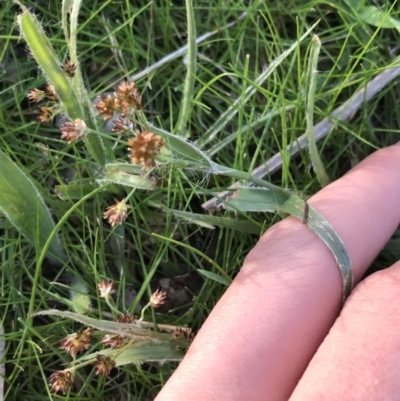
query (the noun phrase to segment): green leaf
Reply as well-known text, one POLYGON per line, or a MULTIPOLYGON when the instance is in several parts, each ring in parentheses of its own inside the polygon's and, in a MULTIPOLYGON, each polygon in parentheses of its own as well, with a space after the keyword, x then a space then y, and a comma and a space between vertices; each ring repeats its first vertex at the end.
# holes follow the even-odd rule
POLYGON ((197 55, 196 34, 194 12, 192 0, 186 0, 187 28, 188 46, 187 59, 186 63, 187 67, 187 71, 183 96, 180 106, 180 112, 176 130, 179 135, 183 135, 190 115, 194 91, 194 87, 196 79, 196 67, 197 55))
POLYGON ((69 38, 68 21, 68 14, 71 10, 74 2, 74 0, 63 0, 62 3, 62 17, 61 22, 62 20, 62 26, 65 38, 66 41, 69 42, 69 38))
POLYGON ((63 200, 70 200, 68 199, 75 200, 80 199, 84 196, 92 192, 98 185, 86 184, 70 184, 68 185, 62 184, 56 186, 55 189, 56 194, 63 200))
POLYGON ((155 181, 152 179, 143 175, 143 170, 138 166, 131 165, 126 163, 115 163, 106 165, 106 171, 105 175, 101 178, 96 181, 101 184, 111 182, 120 185, 141 189, 149 190, 153 189, 155 185, 155 181))
POLYGON ((314 104, 315 92, 317 77, 317 69, 319 52, 320 52, 321 43, 317 35, 314 35, 311 42, 311 47, 307 69, 306 78, 306 114, 307 130, 306 128, 307 143, 311 161, 313 168, 321 187, 327 186, 330 182, 330 181, 318 152, 314 130, 314 122, 313 118, 314 112, 314 104))
POLYGON ((273 190, 268 188, 246 187, 240 187, 234 192, 232 197, 226 201, 225 206, 227 210, 233 210, 245 212, 279 212, 282 205, 286 202, 290 195, 278 190, 273 190))
POLYGON ((262 232, 262 228, 258 225, 250 221, 239 220, 228 217, 222 217, 210 215, 206 215, 170 209, 164 209, 172 212, 176 216, 183 219, 187 220, 187 221, 209 229, 214 229, 215 226, 227 228, 244 232, 258 235, 262 232))
POLYGON ((131 363, 152 362, 158 362, 162 363, 170 361, 180 361, 184 355, 182 351, 177 351, 168 343, 161 343, 159 344, 150 344, 143 346, 132 348, 125 350, 121 353, 115 358, 116 366, 126 365, 131 363))
MULTIPOLYGON (((44 202, 41 195, 33 183, 19 167, 0 150, 0 208, 14 226, 31 242, 35 245, 37 253, 40 254, 42 249, 55 226, 49 211, 44 202)), ((49 249, 49 256, 61 260, 65 259, 64 252, 57 236, 51 243, 49 249)))
POLYGON ((80 314, 87 313, 90 308, 90 297, 88 296, 88 292, 87 285, 77 276, 73 276, 71 282, 71 289, 70 294, 73 308, 76 312, 80 314))
POLYGON ((109 241, 111 248, 112 253, 114 257, 113 260, 115 265, 118 270, 120 275, 124 274, 124 256, 126 251, 125 246, 125 229, 124 225, 120 224, 113 228, 110 234, 109 241))
POLYGON ((128 324, 120 323, 113 321, 101 320, 97 319, 84 315, 67 311, 51 310, 46 310, 33 313, 33 316, 42 315, 49 315, 61 317, 71 319, 73 320, 94 328, 111 333, 137 338, 139 336, 148 337, 149 330, 142 327, 138 324, 132 323, 128 324))
POLYGON ((314 232, 325 244, 330 250, 336 261, 342 277, 343 283, 343 303, 353 288, 353 283, 352 264, 343 242, 334 229, 327 220, 314 209, 306 204, 304 200, 296 196, 292 196, 281 206, 281 210, 288 213, 302 221, 310 227, 314 232))
POLYGON ((363 7, 365 2, 365 0, 344 0, 344 1, 353 11, 357 10, 363 7))
POLYGON ((96 358, 97 355, 103 355, 114 359, 116 363, 115 367, 134 363, 137 364, 145 362, 157 362, 162 363, 182 360, 184 353, 175 349, 170 343, 163 342, 158 344, 153 343, 139 346, 135 346, 121 351, 113 349, 106 349, 85 355, 76 360, 77 364, 88 360, 96 358))
POLYGON ((396 29, 400 32, 400 21, 390 16, 388 12, 384 12, 380 10, 374 6, 366 6, 360 10, 357 14, 360 19, 365 22, 376 27, 396 29))
POLYGON ((219 283, 224 285, 228 287, 231 283, 230 281, 229 281, 225 278, 215 273, 208 271, 200 269, 197 269, 198 272, 205 277, 219 283))

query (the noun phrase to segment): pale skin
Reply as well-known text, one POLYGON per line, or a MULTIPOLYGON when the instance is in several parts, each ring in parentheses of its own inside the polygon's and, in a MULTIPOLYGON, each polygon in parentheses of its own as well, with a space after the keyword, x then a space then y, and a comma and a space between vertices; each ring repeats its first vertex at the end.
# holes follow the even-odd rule
POLYGON ((352 262, 356 287, 342 309, 342 287, 341 276, 333 256, 324 244, 307 225, 292 217, 287 218, 270 228, 248 255, 240 272, 207 319, 182 362, 157 397, 156 401, 182 400, 201 401, 238 401, 265 400, 272 401, 395 400, 400 394, 400 263, 372 275, 360 283, 361 277, 391 236, 400 223, 400 146, 397 144, 374 153, 341 178, 314 195, 308 203, 329 221, 343 241, 352 262))

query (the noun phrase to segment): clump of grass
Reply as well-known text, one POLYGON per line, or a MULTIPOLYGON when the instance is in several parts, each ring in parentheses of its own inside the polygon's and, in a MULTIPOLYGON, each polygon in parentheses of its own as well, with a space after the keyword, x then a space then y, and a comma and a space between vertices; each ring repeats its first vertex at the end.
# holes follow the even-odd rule
MULTIPOLYGON (((315 81, 313 116, 315 122, 329 116, 332 111, 369 83, 373 77, 390 65, 397 44, 396 13, 386 2, 370 19, 358 5, 348 1, 333 6, 314 0, 305 7, 302 1, 286 2, 233 2, 228 11, 224 2, 188 2, 189 8, 164 2, 127 4, 83 2, 80 9, 67 9, 76 2, 27 2, 44 26, 42 30, 32 18, 35 42, 29 45, 41 67, 27 57, 12 17, 21 10, 7 1, 1 11, 4 46, 1 55, 2 72, 0 149, 41 195, 51 221, 41 230, 42 217, 35 221, 28 236, 22 225, 11 226, 10 219, 0 219, 1 235, 0 241, 2 282, 1 301, 7 360, 5 400, 56 398, 50 391, 68 392, 68 398, 112 399, 117 392, 138 400, 152 399, 174 370, 175 363, 159 364, 160 355, 182 353, 168 328, 191 327, 196 331, 240 268, 242 260, 264 230, 277 221, 285 203, 291 198, 298 217, 304 220, 304 203, 290 196, 294 193, 313 194, 320 186, 311 169, 307 149, 301 149, 296 159, 291 157, 291 147, 306 130, 306 74, 311 33, 317 33, 322 45, 315 81), (160 343, 152 355, 130 353, 116 369, 110 370, 117 359, 100 348, 94 353, 85 347, 98 347, 96 339, 121 333, 99 333, 116 325, 132 325, 160 343), (156 313, 155 308, 143 308, 143 299, 150 299, 160 279, 185 282, 186 303, 169 307, 169 314, 156 313), (232 198, 223 203, 229 211, 217 211, 215 216, 205 214, 199 204, 241 179, 241 185, 232 198), (283 169, 262 181, 248 172, 279 152, 283 169), (109 303, 109 313, 96 287, 106 276, 119 283, 109 303), (38 118, 49 125, 38 125, 36 108, 24 98, 33 88, 42 90, 30 93, 30 101, 45 96, 50 103, 43 105, 38 118), (70 358, 64 350, 79 351, 70 370, 55 375, 70 358), (111 321, 122 313, 132 318, 140 309, 144 318, 122 323, 111 321), (186 279, 193 272, 206 280, 198 286, 186 279), (245 185, 248 181, 256 183, 252 193, 245 185), (104 116, 109 117, 110 130, 104 128, 104 116), (95 373, 111 373, 106 381, 95 373), (133 104, 125 103, 126 89, 133 104), (186 64, 180 57, 189 50, 186 64), (59 121, 66 114, 69 121, 59 121)), ((372 151, 396 141, 400 119, 395 86, 391 83, 346 123, 335 119, 336 127, 318 146, 321 160, 330 177, 337 178, 372 151)), ((40 217, 36 204, 30 215, 40 217)))

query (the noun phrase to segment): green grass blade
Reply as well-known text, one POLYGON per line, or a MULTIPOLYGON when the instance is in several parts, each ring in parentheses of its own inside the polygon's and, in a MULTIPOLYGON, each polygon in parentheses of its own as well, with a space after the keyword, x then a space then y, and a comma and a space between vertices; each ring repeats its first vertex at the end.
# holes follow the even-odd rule
POLYGON ((395 29, 400 32, 400 20, 390 16, 390 12, 384 12, 374 6, 367 6, 362 8, 357 12, 357 16, 364 22, 374 26, 384 28, 391 29, 395 29))
POLYGON ((307 71, 306 86, 307 90, 306 99, 306 118, 307 126, 306 133, 310 157, 312 165, 320 185, 323 187, 329 184, 330 180, 325 170, 317 149, 314 131, 314 124, 313 120, 314 108, 314 100, 317 76, 317 68, 319 52, 320 52, 321 43, 318 36, 314 35, 311 44, 311 48, 307 71))
POLYGON ((289 193, 286 194, 279 190, 275 190, 268 188, 261 188, 241 187, 234 192, 233 196, 226 201, 225 208, 232 211, 251 212, 271 212, 275 213, 279 212, 283 204, 287 201, 290 196, 289 193))
MULTIPOLYGON (((44 202, 41 195, 33 183, 23 171, 10 159, 0 149, 0 208, 14 226, 29 240, 36 246, 37 253, 40 254, 50 234, 53 230, 55 226, 49 211, 44 202)), ((49 255, 56 259, 64 260, 64 252, 57 236, 53 238, 49 248, 49 255)))
POLYGON ((55 187, 55 192, 61 199, 65 200, 67 199, 72 200, 79 200, 84 196, 92 192, 97 186, 90 184, 60 184, 55 187))
POLYGON ((200 269, 197 269, 198 272, 206 278, 212 280, 216 282, 224 285, 228 287, 231 283, 231 282, 227 280, 223 277, 219 275, 209 271, 200 269))
POLYGON ((74 0, 63 0, 62 3, 62 17, 61 22, 64 35, 65 39, 67 43, 69 42, 69 38, 68 21, 68 13, 70 12, 72 5, 73 7, 74 0))
POLYGON ((155 181, 150 178, 145 176, 140 168, 140 167, 127 164, 119 163, 109 164, 106 167, 106 172, 102 178, 97 180, 98 184, 112 183, 129 187, 148 190, 153 189, 155 185, 155 181))
MULTIPOLYGON (((165 209, 173 213, 173 215, 180 218, 203 227, 211 229, 215 227, 222 227, 240 231, 241 232, 259 235, 262 231, 262 227, 258 225, 251 221, 238 220, 228 217, 213 216, 213 215, 198 214, 190 212, 176 210, 170 209, 165 209)), ((242 210, 240 209, 234 209, 237 210, 242 210)))
POLYGON ((194 90, 196 67, 196 57, 197 53, 196 38, 196 34, 194 14, 192 0, 186 0, 187 27, 188 41, 188 50, 186 63, 187 65, 187 71, 183 96, 181 103, 180 113, 176 130, 177 134, 183 136, 185 131, 191 108, 194 90))
POLYGON ((270 64, 255 81, 255 85, 246 89, 243 99, 242 95, 236 99, 233 103, 220 117, 206 132, 199 141, 199 145, 203 147, 213 140, 216 136, 237 113, 239 109, 239 105, 247 103, 251 97, 257 92, 257 86, 261 86, 264 82, 273 72, 297 47, 314 29, 317 26, 318 22, 310 27, 300 38, 274 60, 270 64))
POLYGON ((184 354, 182 351, 176 350, 174 348, 170 343, 164 342, 157 344, 146 344, 125 349, 121 351, 117 349, 105 349, 98 352, 94 352, 83 356, 76 360, 77 364, 88 360, 95 359, 97 355, 103 355, 112 358, 116 363, 115 367, 131 364, 138 364, 145 362, 158 362, 162 363, 182 360, 184 354))
POLYGON ((282 210, 296 217, 307 224, 314 232, 325 244, 328 247, 335 259, 339 268, 342 277, 343 287, 343 302, 348 297, 352 290, 353 286, 352 264, 350 258, 342 241, 328 221, 309 205, 308 208, 308 217, 305 219, 305 201, 296 196, 292 196, 289 200, 282 205, 282 210))

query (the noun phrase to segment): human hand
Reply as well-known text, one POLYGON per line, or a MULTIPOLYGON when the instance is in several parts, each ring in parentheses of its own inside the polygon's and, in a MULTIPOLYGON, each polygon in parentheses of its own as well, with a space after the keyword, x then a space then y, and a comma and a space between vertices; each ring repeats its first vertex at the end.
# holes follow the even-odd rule
MULTIPOLYGON (((393 400, 400 398, 400 334, 400 263, 372 275, 356 286, 338 317, 342 299, 342 285, 340 272, 330 251, 311 229, 293 217, 289 217, 270 228, 247 257, 240 272, 212 312, 177 370, 157 397, 156 401, 179 400, 203 401, 300 400, 380 400, 393 400)), ((396 145, 376 152, 358 165, 343 177, 322 190, 307 202, 329 221, 343 241, 352 262, 355 283, 359 282, 363 274, 400 223, 400 146, 396 145)))

